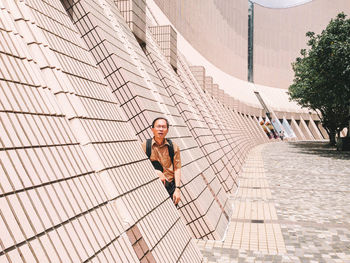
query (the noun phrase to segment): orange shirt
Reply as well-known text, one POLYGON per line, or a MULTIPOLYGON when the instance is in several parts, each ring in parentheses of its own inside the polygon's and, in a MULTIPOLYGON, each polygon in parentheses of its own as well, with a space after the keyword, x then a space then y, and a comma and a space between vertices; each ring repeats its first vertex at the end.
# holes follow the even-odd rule
MULTIPOLYGON (((152 149, 150 159, 152 161, 158 161, 162 165, 163 169, 164 176, 166 177, 167 181, 171 182, 174 178, 174 171, 181 168, 180 150, 178 146, 173 142, 174 152, 174 164, 172 164, 168 148, 169 143, 165 140, 165 143, 158 145, 153 138, 152 141, 151 146, 152 144, 152 149)), ((143 150, 146 152, 146 141, 142 143, 143 150)))

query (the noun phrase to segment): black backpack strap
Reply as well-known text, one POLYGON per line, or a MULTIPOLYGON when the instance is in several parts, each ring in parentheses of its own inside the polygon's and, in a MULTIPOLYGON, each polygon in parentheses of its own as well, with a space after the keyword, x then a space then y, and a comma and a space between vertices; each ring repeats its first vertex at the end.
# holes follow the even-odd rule
POLYGON ((172 141, 169 139, 167 139, 167 140, 169 144, 168 148, 169 150, 169 155, 173 164, 174 164, 174 147, 172 141))
POLYGON ((146 154, 149 159, 151 155, 152 146, 151 143, 152 143, 152 139, 147 139, 146 142, 146 154))

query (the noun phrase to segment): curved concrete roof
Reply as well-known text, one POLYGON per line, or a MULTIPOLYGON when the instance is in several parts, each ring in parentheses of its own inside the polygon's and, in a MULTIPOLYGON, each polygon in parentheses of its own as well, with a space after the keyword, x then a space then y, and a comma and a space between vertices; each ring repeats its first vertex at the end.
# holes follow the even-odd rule
POLYGON ((262 6, 270 8, 287 8, 296 6, 304 4, 313 1, 311 0, 271 0, 250 0, 253 2, 262 6))

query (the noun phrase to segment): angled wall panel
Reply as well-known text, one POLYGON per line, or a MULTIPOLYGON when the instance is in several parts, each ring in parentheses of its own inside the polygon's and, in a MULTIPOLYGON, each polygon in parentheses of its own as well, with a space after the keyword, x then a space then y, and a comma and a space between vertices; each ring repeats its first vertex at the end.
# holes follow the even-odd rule
POLYGON ((312 118, 310 116, 308 127, 313 136, 316 140, 320 140, 324 138, 323 137, 322 134, 321 134, 312 118))
POLYGON ((2 98, 1 126, 6 136, 2 142, 1 175, 5 176, 1 181, 1 207, 7 210, 0 216, 5 228, 6 244, 1 256, 18 263, 22 254, 27 261, 47 261, 77 262, 89 260, 107 262, 137 262, 147 260, 162 262, 180 261, 190 256, 200 263, 201 257, 186 231, 185 227, 153 170, 116 100, 80 39, 60 1, 35 1, 17 2, 9 1, 6 9, 2 6, 1 17, 6 17, 6 27, 1 28, 1 38, 6 38, 6 42, 19 48, 0 53, 8 71, 1 78, 1 90, 7 94, 2 98), (167 240, 176 240, 179 246, 170 248, 167 240))
POLYGON ((306 138, 298 124, 296 120, 292 117, 291 119, 291 123, 290 125, 292 129, 296 135, 299 140, 306 140, 306 138))
MULTIPOLYGON (((188 156, 187 160, 185 159, 183 170, 184 173, 192 174, 193 179, 196 177, 203 177, 204 182, 211 196, 211 199, 200 197, 201 196, 194 198, 200 200, 206 200, 205 204, 205 211, 207 211, 207 215, 201 215, 201 217, 213 217, 214 218, 216 232, 223 235, 227 221, 231 212, 231 208, 226 195, 223 190, 217 187, 219 185, 216 177, 214 182, 212 182, 214 173, 210 167, 208 167, 209 164, 192 136, 196 136, 186 127, 186 132, 189 136, 187 140, 193 145, 197 146, 187 150, 188 156), (211 181, 212 185, 207 184, 211 181), (189 166, 186 162, 191 163, 189 166), (197 163, 201 165, 194 165, 197 163), (213 188, 213 185, 217 186, 213 188), (209 177, 206 176, 207 173, 209 177)), ((198 114, 186 95, 185 92, 187 93, 181 81, 173 69, 169 64, 165 56, 163 56, 156 40, 151 32, 147 36, 147 45, 144 49, 148 59, 168 93, 181 114, 184 110, 188 114, 183 116, 186 123, 187 117, 198 119, 198 114)), ((187 186, 198 188, 200 185, 191 183, 187 186)))
POLYGON ((152 33, 161 49, 167 60, 172 66, 175 69, 177 69, 177 34, 173 27, 169 25, 165 25, 167 26, 150 26, 149 29, 152 33))
POLYGON ((304 117, 300 116, 300 122, 299 126, 304 135, 307 141, 308 140, 314 140, 314 139, 313 135, 309 129, 309 128, 306 122, 303 118, 304 117))
POLYGON ((327 132, 323 126, 322 126, 321 122, 318 122, 316 123, 317 127, 322 135, 324 139, 328 139, 329 137, 327 132))
POLYGON ((142 0, 116 0, 114 1, 124 18, 125 18, 126 22, 137 39, 140 43, 144 43, 146 38, 145 36, 146 26, 146 1, 142 0))
MULTIPOLYGON (((220 239, 224 236, 233 208, 228 195, 234 193, 238 186, 239 174, 248 152, 254 145, 268 141, 261 128, 251 117, 255 109, 226 96, 211 77, 206 76, 204 67, 189 66, 175 45, 174 31, 153 35, 144 22, 156 21, 145 15, 145 0, 32 0, 20 1, 2 0, 0 4, 0 134, 0 202, 1 206, 0 221, 1 242, 0 261, 11 262, 202 262, 202 256, 191 238, 220 239), (182 159, 181 202, 176 209, 142 149, 140 141, 151 137, 150 126, 153 119, 160 116, 166 117, 171 125, 168 136, 180 146, 182 159), (161 43, 165 36, 167 44, 171 40, 165 51, 161 43)), ((243 7, 241 0, 238 7, 243 7)))
MULTIPOLYGON (((204 153, 209 159, 211 164, 221 183, 227 192, 235 189, 237 184, 234 180, 235 176, 235 172, 232 167, 227 167, 223 164, 226 163, 226 158, 222 149, 225 143, 224 141, 224 137, 220 128, 217 123, 217 118, 213 118, 214 110, 210 104, 210 101, 208 96, 201 87, 196 80, 195 75, 192 75, 191 70, 195 70, 196 76, 201 76, 201 72, 205 71, 200 67, 190 67, 185 75, 189 77, 191 84, 188 88, 189 93, 192 99, 196 104, 198 110, 202 116, 212 134, 212 135, 206 137, 198 138, 201 140, 200 144, 202 149, 204 153)), ((200 78, 199 83, 203 83, 205 86, 205 82, 200 78)), ((183 61, 181 65, 186 65, 183 61)), ((178 58, 179 62, 182 59, 178 58)))
POLYGON ((193 161, 201 158, 196 151, 197 145, 191 136, 181 116, 160 80, 158 76, 130 31, 112 1, 101 1, 102 4, 86 0, 77 2, 74 6, 66 6, 67 11, 80 7, 78 15, 73 17, 76 25, 87 44, 92 49, 103 55, 98 56, 93 52, 96 63, 108 81, 112 91, 118 99, 127 117, 141 140, 151 137, 148 129, 153 119, 158 116, 166 116, 171 124, 169 135, 180 147, 182 153, 183 167, 182 181, 183 185, 183 196, 180 206, 180 211, 182 215, 195 237, 202 238, 219 238, 223 235, 227 222, 227 213, 217 205, 214 197, 206 186, 197 163, 193 161), (119 49, 123 51, 123 59, 120 58, 119 49), (124 82, 115 82, 121 78, 124 82), (98 16, 104 12, 106 16, 98 16), (91 35, 95 36, 91 43, 91 35), (114 45, 119 44, 118 50, 114 45))

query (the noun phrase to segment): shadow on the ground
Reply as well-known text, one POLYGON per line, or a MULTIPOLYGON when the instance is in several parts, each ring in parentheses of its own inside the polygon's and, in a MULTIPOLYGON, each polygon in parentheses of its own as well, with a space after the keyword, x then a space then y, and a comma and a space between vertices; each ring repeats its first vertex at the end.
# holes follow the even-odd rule
POLYGON ((350 160, 350 151, 338 151, 337 152, 336 147, 330 146, 328 142, 289 142, 289 144, 295 148, 299 148, 301 152, 307 154, 318 155, 324 157, 343 160, 350 160))

